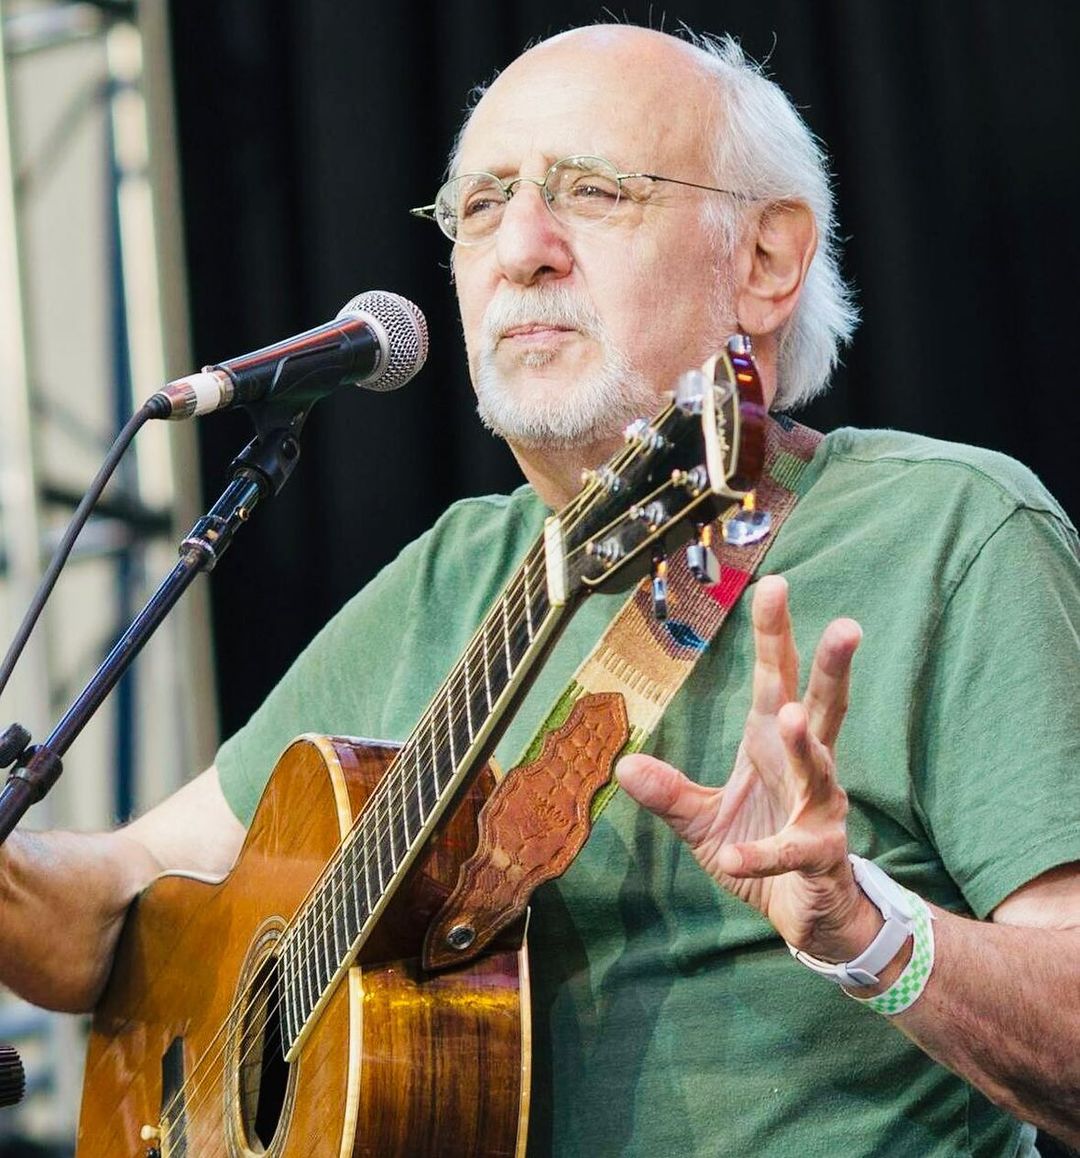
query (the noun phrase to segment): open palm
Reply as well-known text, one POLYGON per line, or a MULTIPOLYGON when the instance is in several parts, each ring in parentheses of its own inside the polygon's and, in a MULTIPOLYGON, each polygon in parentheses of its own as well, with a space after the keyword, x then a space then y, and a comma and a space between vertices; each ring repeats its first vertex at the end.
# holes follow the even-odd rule
POLYGON ((854 620, 838 619, 828 626, 814 656, 805 694, 798 698, 799 667, 787 604, 787 584, 779 577, 764 577, 757 586, 752 611, 756 655, 751 708, 733 769, 723 789, 698 785, 664 762, 643 754, 627 757, 618 765, 619 782, 632 797, 668 822, 691 849, 696 859, 722 886, 763 913, 788 943, 827 956, 843 939, 841 931, 851 923, 862 900, 848 865, 845 823, 847 799, 835 776, 833 749, 847 706, 851 661, 862 634, 854 620))

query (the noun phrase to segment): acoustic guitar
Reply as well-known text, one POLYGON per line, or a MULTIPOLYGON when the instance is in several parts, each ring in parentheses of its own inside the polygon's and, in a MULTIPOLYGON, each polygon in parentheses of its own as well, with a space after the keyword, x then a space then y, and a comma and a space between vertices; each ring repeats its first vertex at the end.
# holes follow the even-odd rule
POLYGON ((215 1156, 434 1158, 523 1155, 529 1100, 530 1036, 527 957, 520 923, 463 967, 426 968, 423 938, 476 845, 478 810, 495 781, 484 763, 528 682, 573 610, 590 590, 619 584, 666 539, 669 548, 737 510, 763 468, 765 414, 759 380, 745 341, 733 338, 724 352, 680 380, 671 403, 654 421, 633 423, 625 446, 602 469, 587 473, 581 493, 545 526, 406 742, 399 746, 309 735, 292 742, 272 773, 235 866, 222 881, 175 873, 161 876, 131 905, 109 982, 93 1020, 78 1134, 78 1158, 209 1158, 215 1156))

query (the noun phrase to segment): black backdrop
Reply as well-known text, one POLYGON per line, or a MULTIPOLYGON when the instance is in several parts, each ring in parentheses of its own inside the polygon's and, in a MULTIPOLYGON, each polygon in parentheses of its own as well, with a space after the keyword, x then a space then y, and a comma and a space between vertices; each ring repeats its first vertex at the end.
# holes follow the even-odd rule
MULTIPOLYGON (((350 3, 338 0, 177 0, 172 18, 195 352, 199 361, 216 361, 322 322, 358 291, 384 287, 414 299, 430 319, 432 353, 424 374, 398 395, 339 394, 316 407, 305 431, 303 463, 282 495, 265 507, 212 578, 223 726, 235 729, 326 617, 455 497, 516 486, 518 476, 508 453, 478 426, 472 407, 441 234, 404 212, 433 195, 469 88, 509 61, 528 40, 603 17, 595 2, 350 3)), ((864 320, 831 394, 804 414, 813 426, 888 425, 999 448, 1032 465, 1075 517, 1080 510, 1073 449, 1078 416, 1073 369, 1080 242, 1077 214, 1080 7, 1069 0, 913 0, 891 3, 856 0, 677 0, 617 8, 620 19, 735 33, 793 97, 833 155, 848 273, 857 285, 864 320)), ((228 460, 249 434, 244 416, 232 413, 202 420, 203 486, 216 495, 228 460)))

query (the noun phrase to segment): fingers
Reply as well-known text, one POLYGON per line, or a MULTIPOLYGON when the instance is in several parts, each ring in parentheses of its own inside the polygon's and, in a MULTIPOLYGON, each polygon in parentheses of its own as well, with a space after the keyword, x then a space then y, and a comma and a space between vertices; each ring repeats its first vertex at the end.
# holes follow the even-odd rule
POLYGON ((733 878, 763 878, 796 871, 812 876, 819 876, 834 871, 846 858, 847 843, 842 831, 823 834, 793 827, 757 841, 723 846, 717 851, 716 862, 718 870, 733 878))
POLYGON ((831 750, 834 746, 848 707, 852 659, 862 639, 862 628, 852 619, 839 619, 829 624, 816 650, 803 703, 806 708, 812 733, 831 750))
POLYGON ((793 805, 784 825, 777 832, 757 840, 724 846, 718 853, 717 868, 733 877, 765 877, 795 871, 813 875, 834 871, 846 858, 846 837, 844 823, 847 810, 847 797, 836 781, 830 752, 812 730, 805 705, 792 703, 784 706, 777 717, 778 731, 786 753, 786 774, 793 792, 793 805))
MULTIPOLYGON (((778 576, 767 576, 761 579, 755 591, 752 612, 756 658, 753 683, 752 710, 764 715, 776 715, 786 703, 796 700, 798 695, 798 654, 795 646, 788 604, 786 581, 778 576)), ((837 619, 826 628, 815 654, 804 700, 813 734, 831 749, 834 745, 847 709, 852 659, 862 637, 862 629, 853 619, 837 619)))
POLYGON ((795 647, 787 600, 787 583, 781 576, 766 576, 760 580, 755 590, 751 611, 756 659, 753 678, 752 709, 763 714, 775 714, 783 704, 797 697, 798 655, 795 647))
POLYGON ((622 788, 638 803, 668 823, 677 834, 693 846, 703 838, 716 816, 720 790, 696 784, 672 766, 654 757, 642 754, 634 754, 620 759, 614 772, 622 788))

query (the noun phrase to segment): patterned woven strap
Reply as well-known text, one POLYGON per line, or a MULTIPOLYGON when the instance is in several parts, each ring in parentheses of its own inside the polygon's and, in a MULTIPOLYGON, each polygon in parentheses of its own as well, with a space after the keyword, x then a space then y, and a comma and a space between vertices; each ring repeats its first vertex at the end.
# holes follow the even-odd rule
MULTIPOLYGON (((631 732, 624 753, 642 750, 672 700, 744 591, 781 526, 797 502, 799 482, 823 435, 783 417, 772 417, 767 431, 764 475, 755 490, 755 507, 771 515, 770 531, 763 539, 746 546, 730 546, 716 527, 713 547, 722 568, 716 584, 701 584, 690 572, 684 551, 674 555, 668 565, 669 617, 661 621, 655 617, 649 578, 642 581, 614 619, 590 655, 582 663, 518 763, 534 761, 542 747, 545 734, 560 727, 583 694, 621 692, 625 703, 631 732)), ((618 788, 613 780, 594 797, 592 812, 594 820, 618 788)))

